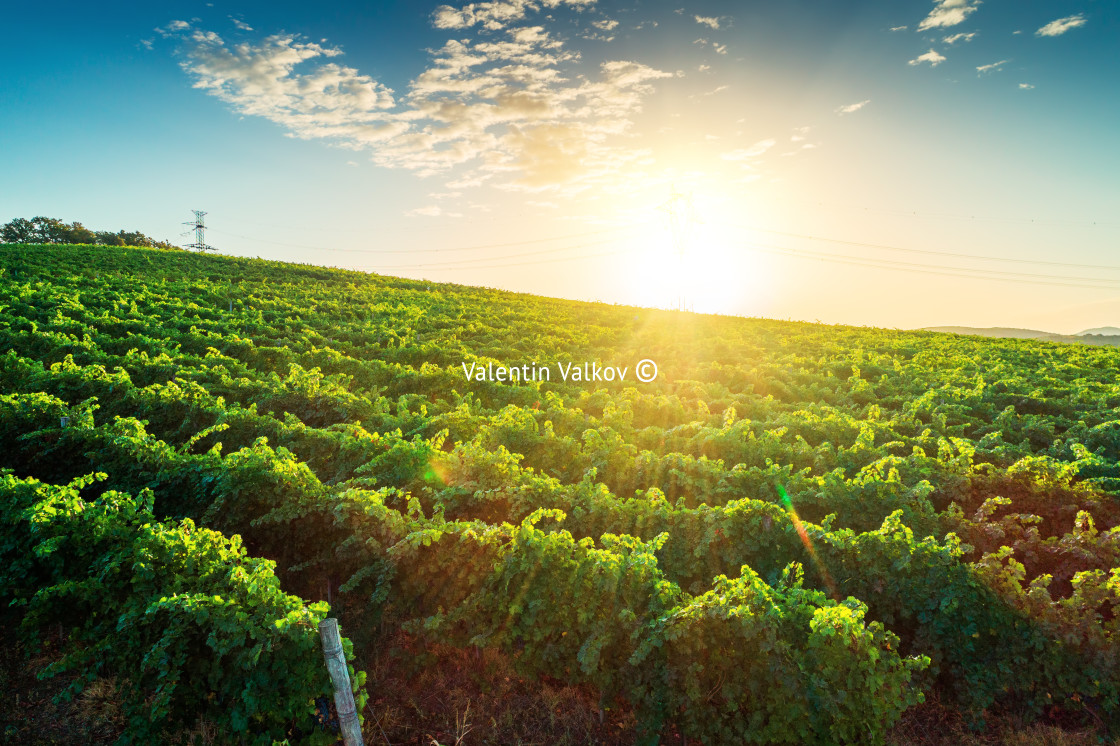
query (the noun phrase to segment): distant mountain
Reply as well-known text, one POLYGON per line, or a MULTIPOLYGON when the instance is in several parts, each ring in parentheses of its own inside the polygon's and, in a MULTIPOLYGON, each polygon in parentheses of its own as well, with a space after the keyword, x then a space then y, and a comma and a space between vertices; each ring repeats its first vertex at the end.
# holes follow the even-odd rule
POLYGON ((969 335, 1005 338, 1036 339, 1043 339, 1058 335, 1042 331, 1026 329, 993 327, 989 328, 978 328, 958 326, 945 326, 941 327, 927 327, 922 330, 969 335))
POLYGON ((1012 328, 979 328, 955 326, 944 326, 942 327, 927 327, 920 330, 937 332, 998 338, 1030 339, 1062 343, 1075 343, 1104 346, 1120 346, 1120 327, 1105 327, 1087 330, 1077 335, 1063 335, 1036 330, 1012 328))

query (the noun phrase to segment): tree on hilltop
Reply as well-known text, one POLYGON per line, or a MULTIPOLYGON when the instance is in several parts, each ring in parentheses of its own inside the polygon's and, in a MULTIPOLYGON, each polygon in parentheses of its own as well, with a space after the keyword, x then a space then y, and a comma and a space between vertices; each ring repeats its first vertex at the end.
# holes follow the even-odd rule
POLYGON ((67 223, 55 218, 37 216, 31 219, 17 218, 4 225, 0 230, 0 240, 4 243, 31 244, 91 244, 117 246, 137 246, 170 249, 179 249, 179 247, 167 241, 157 241, 138 231, 94 231, 87 228, 79 222, 67 223))

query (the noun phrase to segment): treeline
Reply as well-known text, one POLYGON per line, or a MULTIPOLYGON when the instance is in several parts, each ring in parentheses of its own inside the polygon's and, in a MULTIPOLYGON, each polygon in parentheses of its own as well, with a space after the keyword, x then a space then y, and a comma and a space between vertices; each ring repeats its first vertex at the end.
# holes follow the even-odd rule
POLYGON ((179 249, 180 247, 167 241, 158 241, 138 231, 95 231, 87 228, 79 222, 66 223, 56 218, 39 216, 29 219, 17 218, 5 224, 0 230, 0 242, 24 244, 91 244, 113 246, 134 246, 169 249, 179 249))

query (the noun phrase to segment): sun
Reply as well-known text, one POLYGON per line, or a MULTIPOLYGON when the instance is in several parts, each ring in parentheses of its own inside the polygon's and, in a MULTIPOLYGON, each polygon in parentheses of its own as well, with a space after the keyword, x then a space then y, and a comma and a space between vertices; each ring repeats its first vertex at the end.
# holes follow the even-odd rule
POLYGON ((674 197, 646 211, 641 229, 632 243, 629 277, 630 295, 641 305, 678 310, 689 310, 706 313, 736 313, 759 293, 766 268, 758 255, 750 252, 741 233, 729 222, 737 207, 726 200, 699 193, 674 192, 674 197))

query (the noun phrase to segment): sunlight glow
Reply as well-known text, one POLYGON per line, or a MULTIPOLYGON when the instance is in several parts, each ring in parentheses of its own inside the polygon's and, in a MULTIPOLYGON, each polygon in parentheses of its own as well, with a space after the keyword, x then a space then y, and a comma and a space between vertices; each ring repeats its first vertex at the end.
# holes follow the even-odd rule
POLYGON ((767 264, 757 255, 743 250, 743 241, 736 230, 727 225, 728 214, 736 210, 729 199, 690 191, 686 197, 690 202, 671 206, 664 202, 647 210, 641 221, 644 227, 633 244, 633 270, 630 274, 631 294, 640 305, 712 313, 729 313, 764 291, 767 264))

